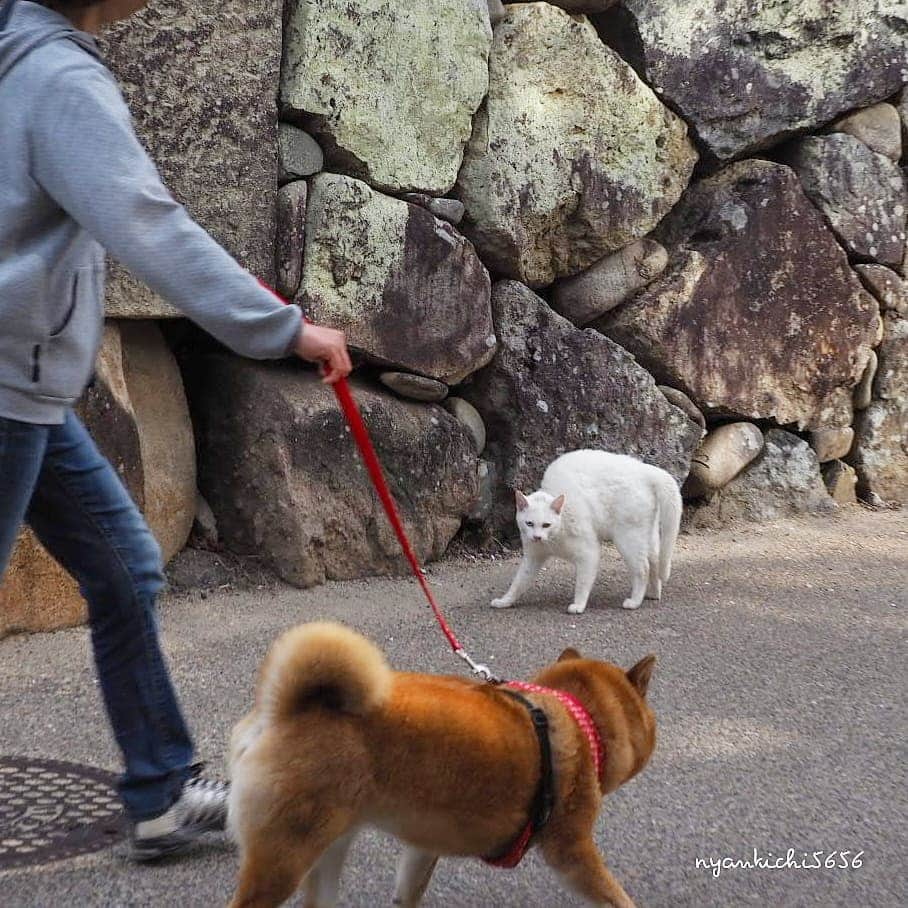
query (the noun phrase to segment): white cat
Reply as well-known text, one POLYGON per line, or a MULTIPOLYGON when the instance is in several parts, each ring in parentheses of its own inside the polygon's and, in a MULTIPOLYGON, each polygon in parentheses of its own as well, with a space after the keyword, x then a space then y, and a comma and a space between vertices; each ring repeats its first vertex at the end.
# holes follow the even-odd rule
POLYGON ((638 609, 644 597, 659 600, 663 584, 669 579, 673 549, 680 525, 682 501, 678 485, 669 473, 631 457, 594 450, 579 450, 563 454, 546 469, 540 490, 526 496, 516 491, 517 517, 524 555, 513 582, 505 595, 492 601, 493 608, 509 608, 524 593, 547 560, 554 557, 573 562, 576 568, 575 593, 567 612, 578 615, 584 611, 597 576, 602 541, 614 541, 632 575, 632 593, 622 604, 625 609, 638 609))

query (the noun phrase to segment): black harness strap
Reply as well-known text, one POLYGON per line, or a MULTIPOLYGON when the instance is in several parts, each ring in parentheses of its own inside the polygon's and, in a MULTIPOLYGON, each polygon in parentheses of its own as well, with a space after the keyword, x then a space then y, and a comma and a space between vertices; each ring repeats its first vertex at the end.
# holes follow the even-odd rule
POLYGON ((539 743, 541 762, 541 776, 531 808, 528 824, 514 840, 497 856, 483 859, 488 863, 504 867, 512 867, 519 863, 532 841, 542 830, 550 818, 554 805, 555 797, 553 763, 548 720, 545 712, 520 694, 505 687, 499 687, 498 689, 523 705, 528 710, 539 743))

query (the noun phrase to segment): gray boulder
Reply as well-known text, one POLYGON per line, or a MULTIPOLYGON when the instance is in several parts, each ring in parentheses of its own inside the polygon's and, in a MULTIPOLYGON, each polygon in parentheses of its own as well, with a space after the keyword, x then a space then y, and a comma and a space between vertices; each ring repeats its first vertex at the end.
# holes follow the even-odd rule
POLYGON ((738 158, 828 122, 839 114, 886 99, 898 91, 905 79, 905 31, 908 26, 908 13, 900 0, 810 0, 800 3, 741 0, 702 0, 680 3, 675 0, 623 0, 621 17, 609 16, 601 22, 602 35, 625 56, 665 100, 685 118, 710 154, 721 161, 738 158))
POLYGON ((324 168, 324 157, 322 149, 311 135, 292 124, 280 123, 278 129, 278 179, 281 184, 313 175, 324 168))
MULTIPOLYGON (((206 358, 194 368, 192 400, 199 429, 200 487, 217 518, 221 540, 231 551, 261 557, 283 580, 304 588, 327 580, 402 572, 407 569, 397 541, 376 496, 331 389, 323 385, 315 373, 290 364, 267 365, 224 355, 206 358)), ((475 502, 478 491, 478 463, 471 438, 456 419, 437 406, 405 402, 388 393, 354 382, 353 389, 418 558, 424 562, 441 556, 475 502)))
POLYGON ((791 166, 796 170, 809 197, 820 210, 850 255, 863 260, 870 259, 883 264, 900 266, 905 252, 906 218, 908 211, 908 193, 902 171, 889 158, 871 151, 864 143, 850 135, 836 134, 828 136, 809 137, 799 142, 790 159, 791 166))
POLYGON ((292 0, 288 5, 280 95, 284 116, 301 122, 320 139, 330 168, 365 180, 374 186, 394 192, 411 190, 443 195, 454 185, 473 117, 488 89, 488 53, 492 36, 488 8, 479 0, 424 0, 420 3, 386 2, 366 6, 346 0, 292 0))
POLYGON ((692 525, 699 527, 716 527, 742 519, 759 522, 803 514, 826 514, 834 510, 835 505, 823 481, 816 455, 807 443, 796 436, 781 429, 772 429, 766 434, 763 454, 750 467, 694 512, 691 518, 692 525))
POLYGON ((801 427, 843 426, 851 423, 851 390, 863 373, 878 326, 878 304, 862 287, 845 256, 788 167, 763 161, 744 161, 692 186, 657 233, 671 255, 668 269, 638 295, 594 324, 597 328, 631 351, 659 382, 682 390, 709 416, 742 419, 772 419, 781 424, 797 423, 801 427))
POLYGON ((461 394, 477 408, 485 423, 489 438, 483 458, 495 464, 501 478, 486 526, 493 533, 513 534, 513 488, 536 489, 548 464, 562 453, 583 447, 628 454, 667 469, 680 482, 686 477, 693 452, 701 436, 701 428, 682 411, 668 403, 649 374, 626 351, 592 330, 578 330, 525 286, 508 280, 493 287, 493 308, 500 347, 493 361, 461 389, 461 394))
POLYGON ((685 123, 666 108, 618 55, 603 45, 589 21, 545 3, 509 4, 506 17, 496 28, 490 60, 489 97, 477 115, 458 181, 458 193, 467 208, 463 231, 474 241, 488 267, 537 288, 576 273, 649 232, 675 203, 688 181, 696 158, 685 123))
MULTIPOLYGON (((274 98, 279 76, 282 34, 282 0, 228 0, 214 5, 190 0, 156 0, 152 7, 105 31, 100 39, 101 52, 123 88, 139 136, 148 149, 171 192, 208 231, 250 271, 274 286, 274 223, 277 157, 277 115, 274 98)), ((176 317, 180 314, 120 266, 111 267, 106 296, 108 316, 130 318, 176 317)))
POLYGON ((472 245, 447 222, 437 219, 423 207, 385 196, 353 178, 323 173, 311 180, 307 212, 305 257, 299 299, 315 323, 345 329, 350 345, 377 364, 423 375, 448 385, 456 384, 490 360, 496 348, 490 305, 490 279, 472 245))
POLYGON ((908 505, 908 399, 897 400, 873 400, 868 407, 857 414, 854 427, 856 439, 848 460, 858 475, 858 494, 867 500, 908 505))

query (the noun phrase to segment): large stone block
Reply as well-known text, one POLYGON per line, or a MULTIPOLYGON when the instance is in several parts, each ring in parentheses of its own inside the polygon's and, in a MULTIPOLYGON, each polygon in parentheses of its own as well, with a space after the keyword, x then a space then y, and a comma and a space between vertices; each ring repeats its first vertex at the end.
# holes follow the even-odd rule
POLYGON ((688 121, 709 153, 722 161, 743 156, 795 134, 822 125, 842 113, 883 100, 897 92, 906 79, 905 33, 908 28, 908 11, 901 0, 780 0, 769 2, 745 0, 623 0, 624 17, 610 17, 602 21, 603 36, 633 62, 636 69, 688 121))
POLYGON ((809 197, 820 210, 850 255, 863 260, 871 260, 896 267, 901 264, 905 250, 906 220, 908 213, 908 191, 901 169, 887 157, 874 152, 858 139, 848 134, 835 134, 828 136, 812 136, 800 141, 790 158, 791 166, 796 170, 809 197))
MULTIPOLYGON (((225 355, 207 358, 197 364, 191 394, 200 436, 200 486, 216 516, 222 541, 233 551, 262 557, 285 581, 304 587, 335 579, 401 572, 407 569, 398 544, 369 480, 331 389, 321 383, 317 375, 292 364, 266 365, 225 355)), ((353 389, 417 555, 423 562, 441 557, 478 495, 478 460, 471 437, 455 418, 438 406, 403 401, 389 393, 355 382, 353 389)))
MULTIPOLYGON (((79 414, 103 454, 111 462, 153 531, 167 562, 184 547, 190 532, 196 508, 195 449, 193 431, 179 369, 157 326, 151 322, 108 322, 97 366, 96 381, 80 403, 79 414)), ((53 630, 84 622, 85 606, 75 583, 50 556, 27 529, 21 534, 0 593, 0 632, 53 630)))
MULTIPOLYGON (((276 94, 279 80, 282 2, 278 0, 226 0, 217 4, 194 3, 189 0, 157 0, 151 6, 103 34, 101 50, 122 85, 139 133, 171 191, 193 216, 246 267, 273 286, 274 201, 276 190, 276 94)), ((106 308, 109 316, 129 318, 158 318, 178 315, 171 307, 119 267, 112 268, 106 308)))
POLYGON ((330 169, 364 179, 377 187, 395 192, 410 190, 444 194, 454 185, 473 117, 488 87, 488 55, 492 35, 487 4, 481 0, 424 0, 418 4, 402 0, 290 0, 280 92, 284 116, 294 118, 320 138, 330 169))
POLYGON ((315 323, 343 329, 351 346, 376 363, 420 374, 452 386, 489 361, 496 347, 490 309, 490 278, 471 244, 452 225, 433 216, 427 209, 373 191, 365 182, 332 174, 319 174, 311 183, 307 212, 304 264, 299 300, 315 323))
POLYGON ((696 157, 685 123, 667 109, 619 56, 603 45, 589 21, 542 2, 508 5, 506 18, 496 27, 490 62, 490 85, 487 103, 478 111, 457 186, 467 213, 463 227, 491 269, 538 288, 575 273, 649 232, 673 205, 688 182, 696 157))
POLYGON ((862 287, 842 251, 789 168, 763 161, 744 161, 692 186, 657 233, 671 254, 669 268, 640 294, 595 324, 610 337, 627 348, 664 384, 684 390, 705 413, 724 418, 765 419, 812 428, 851 424, 851 391, 864 371, 878 327, 878 304, 862 287))
POLYGON ((681 483, 688 473, 691 456, 701 437, 701 427, 666 399, 649 374, 624 349, 592 330, 579 330, 548 307, 544 301, 518 282, 504 281, 493 287, 493 309, 500 347, 493 361, 464 387, 462 395, 477 408, 486 425, 488 441, 483 458, 494 463, 501 478, 485 525, 492 533, 515 533, 513 488, 536 489, 548 464, 564 452, 585 447, 632 455, 666 469, 681 483))

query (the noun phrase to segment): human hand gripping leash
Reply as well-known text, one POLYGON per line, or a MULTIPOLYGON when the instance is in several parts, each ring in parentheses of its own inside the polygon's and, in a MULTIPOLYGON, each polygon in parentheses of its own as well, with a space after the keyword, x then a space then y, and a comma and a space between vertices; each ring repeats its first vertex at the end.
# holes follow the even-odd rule
MULTIPOLYGON (((337 400, 348 424, 362 459, 392 527, 411 568, 421 587, 440 627, 455 654, 469 666, 471 672, 489 683, 500 684, 502 680, 495 676, 487 665, 475 661, 464 648, 445 620, 405 531, 397 506, 388 486, 378 457, 347 380, 343 377, 332 383, 337 400)), ((261 282, 264 287, 283 303, 288 303, 271 288, 261 282)), ((304 317, 304 323, 310 324, 309 320, 304 317)))

